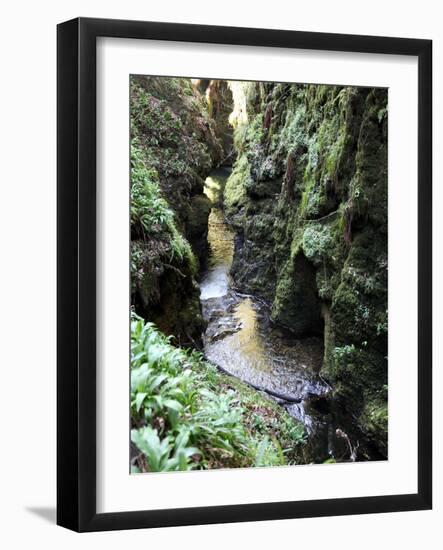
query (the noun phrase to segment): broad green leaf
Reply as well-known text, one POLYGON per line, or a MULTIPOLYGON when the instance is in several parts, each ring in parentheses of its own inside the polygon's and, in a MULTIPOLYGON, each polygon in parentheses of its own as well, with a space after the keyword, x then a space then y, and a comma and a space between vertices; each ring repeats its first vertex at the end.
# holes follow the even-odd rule
POLYGON ((137 412, 139 412, 140 409, 146 396, 147 396, 147 393, 137 393, 136 396, 135 403, 137 412))
POLYGON ((180 412, 183 408, 182 404, 175 400, 171 399, 165 399, 164 402, 164 406, 165 406, 178 412, 180 412))

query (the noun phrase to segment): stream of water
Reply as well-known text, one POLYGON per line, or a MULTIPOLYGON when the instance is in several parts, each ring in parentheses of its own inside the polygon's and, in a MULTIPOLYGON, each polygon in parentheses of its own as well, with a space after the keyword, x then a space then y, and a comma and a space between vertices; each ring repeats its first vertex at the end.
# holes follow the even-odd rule
POLYGON ((219 169, 206 179, 205 192, 213 204, 209 219, 208 238, 210 249, 209 263, 200 285, 203 314, 208 324, 204 339, 204 349, 206 357, 227 372, 254 386, 270 392, 279 403, 286 408, 289 414, 304 424, 310 441, 312 461, 321 462, 334 454, 335 427, 328 412, 312 408, 312 401, 321 402, 331 389, 318 373, 322 363, 323 347, 320 338, 308 338, 297 340, 271 324, 269 305, 258 297, 241 293, 235 290, 230 275, 234 251, 234 234, 224 218, 222 196, 225 182, 229 174, 227 170, 219 169), (276 394, 286 398, 277 398, 276 394))

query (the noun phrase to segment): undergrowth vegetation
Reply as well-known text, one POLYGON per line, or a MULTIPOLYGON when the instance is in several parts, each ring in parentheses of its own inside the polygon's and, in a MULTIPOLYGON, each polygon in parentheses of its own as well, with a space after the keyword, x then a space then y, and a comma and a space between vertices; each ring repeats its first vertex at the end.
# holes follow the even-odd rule
POLYGON ((285 465, 299 463, 305 440, 304 428, 275 403, 238 380, 220 373, 217 368, 204 360, 200 353, 175 347, 170 338, 165 336, 151 323, 146 323, 139 317, 132 313, 131 326, 131 410, 132 424, 131 439, 134 444, 131 463, 133 472, 151 472, 234 467, 285 465))
POLYGON ((196 268, 196 260, 189 243, 177 229, 174 218, 174 214, 167 202, 161 195, 158 175, 155 168, 148 168, 138 145, 137 140, 133 140, 131 147, 131 207, 130 212, 132 229, 145 239, 148 235, 151 239, 156 236, 166 238, 169 245, 170 260, 177 258, 181 260, 186 259, 196 268))

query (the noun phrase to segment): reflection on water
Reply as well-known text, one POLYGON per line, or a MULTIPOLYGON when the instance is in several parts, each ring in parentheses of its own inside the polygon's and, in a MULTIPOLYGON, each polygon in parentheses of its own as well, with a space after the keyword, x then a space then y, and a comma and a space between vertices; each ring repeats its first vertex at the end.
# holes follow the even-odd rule
POLYGON ((226 180, 229 175, 227 170, 219 169, 206 179, 204 191, 211 201, 213 205, 208 222, 208 239, 210 250, 209 267, 200 284, 201 296, 201 300, 206 300, 210 298, 221 297, 227 294, 230 281, 229 272, 233 261, 234 243, 234 234, 227 225, 221 208, 223 199, 223 191, 226 180))
MULTIPOLYGON (((234 253, 234 234, 226 222, 223 212, 223 188, 229 172, 218 169, 206 181, 205 192, 214 204, 209 219, 208 239, 210 247, 208 268, 200 284, 203 315, 208 323, 204 338, 205 355, 222 369, 257 388, 268 392, 295 418, 303 423, 309 436, 306 456, 308 461, 322 462, 330 456, 338 460, 353 460, 351 451, 364 441, 364 437, 350 418, 334 407, 333 400, 326 399, 331 389, 322 378, 319 373, 322 364, 323 346, 320 338, 305 338, 298 340, 271 324, 269 305, 257 297, 239 293, 234 289, 229 275, 234 253), (347 432, 353 439, 354 443, 348 438, 347 432)), ((370 446, 365 448, 364 459, 378 459, 377 455, 371 456, 370 446)))
MULTIPOLYGON (((310 397, 324 395, 330 388, 317 376, 322 360, 322 344, 318 338, 298 340, 281 332, 271 324, 269 306, 257 297, 241 294, 232 289, 229 272, 232 264, 234 249, 234 234, 226 222, 222 208, 222 195, 225 182, 229 173, 218 171, 206 180, 205 192, 214 204, 209 218, 208 239, 210 247, 210 257, 207 271, 203 277, 200 285, 203 314, 208 323, 204 339, 205 353, 208 359, 233 375, 257 387, 300 400, 300 404, 280 400, 291 415, 304 423, 308 433, 312 433, 314 421, 307 412, 305 404, 310 397)), ((321 456, 327 456, 327 440, 320 451, 321 456)))
POLYGON ((210 298, 223 296, 227 294, 229 286, 229 272, 232 264, 233 256, 233 239, 234 235, 230 230, 225 222, 223 213, 219 208, 213 207, 210 214, 208 222, 208 240, 210 247, 210 251, 209 268, 203 278, 200 286, 201 294, 201 301, 210 298))
POLYGON ((241 324, 241 329, 236 333, 228 338, 232 341, 231 345, 239 354, 243 353, 248 357, 250 364, 254 366, 258 371, 270 370, 270 364, 266 359, 266 351, 263 340, 258 330, 257 317, 257 313, 253 306, 251 298, 247 297, 236 306, 234 312, 234 318, 238 320, 241 324))
POLYGON ((205 352, 209 359, 243 380, 278 393, 302 399, 309 395, 322 393, 326 390, 315 373, 321 363, 322 353, 318 340, 314 338, 301 342, 279 334, 270 326, 268 305, 249 296, 245 297, 230 290, 226 296, 202 302, 204 314, 209 322, 205 337, 205 352))
POLYGON ((229 172, 217 171, 206 180, 205 192, 214 204, 209 219, 208 239, 210 248, 209 267, 200 284, 203 312, 208 322, 208 326, 205 336, 205 352, 209 359, 244 380, 282 393, 300 396, 324 393, 325 388, 316 375, 322 360, 322 347, 318 338, 306 339, 300 341, 282 334, 271 325, 269 318, 269 308, 262 300, 235 292, 230 286, 229 272, 232 264, 234 247, 234 234, 227 224, 221 206, 224 185, 229 172))

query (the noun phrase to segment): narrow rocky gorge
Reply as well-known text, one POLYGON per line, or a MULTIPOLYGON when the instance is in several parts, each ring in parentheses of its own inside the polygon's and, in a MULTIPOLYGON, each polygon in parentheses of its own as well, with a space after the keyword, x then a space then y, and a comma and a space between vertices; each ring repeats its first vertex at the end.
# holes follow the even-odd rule
POLYGON ((174 338, 177 345, 203 351, 207 359, 235 377, 268 394, 308 433, 302 461, 386 459, 387 455, 387 90, 317 85, 138 77, 131 82, 131 292, 134 311, 174 338), (149 180, 150 205, 159 210, 154 220, 143 220, 139 213, 149 180))

